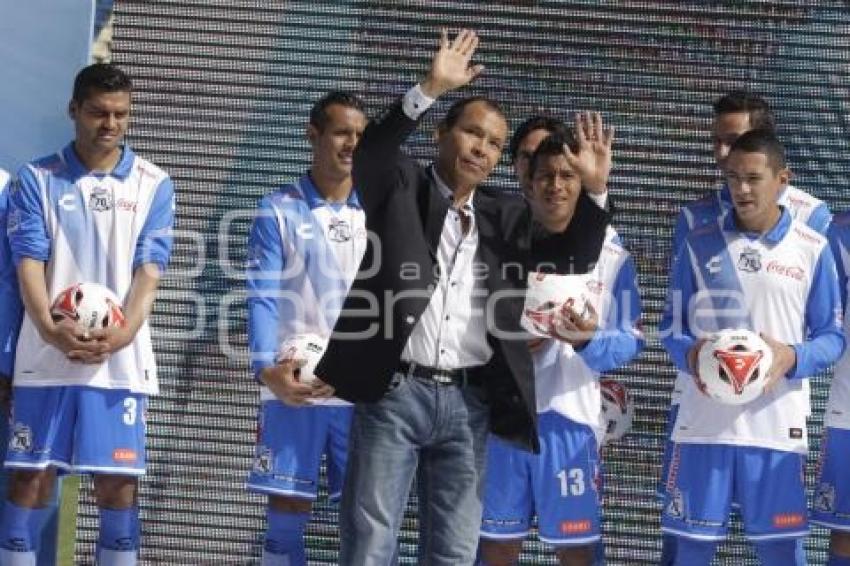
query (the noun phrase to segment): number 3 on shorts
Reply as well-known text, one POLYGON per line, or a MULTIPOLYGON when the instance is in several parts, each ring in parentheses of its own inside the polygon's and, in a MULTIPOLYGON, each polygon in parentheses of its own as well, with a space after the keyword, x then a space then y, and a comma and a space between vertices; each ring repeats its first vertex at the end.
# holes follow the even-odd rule
POLYGON ((137 399, 130 397, 124 399, 124 406, 123 421, 125 425, 131 426, 135 424, 137 416, 137 399))

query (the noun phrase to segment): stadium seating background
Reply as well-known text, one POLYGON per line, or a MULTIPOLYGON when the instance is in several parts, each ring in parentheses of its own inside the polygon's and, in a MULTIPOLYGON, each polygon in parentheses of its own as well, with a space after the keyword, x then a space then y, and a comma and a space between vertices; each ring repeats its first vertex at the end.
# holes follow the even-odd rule
MULTIPOLYGON (((850 89, 850 15, 845 1, 741 1, 681 2, 622 0, 476 2, 464 1, 325 0, 272 2, 240 0, 123 0, 115 4, 114 60, 132 73, 136 86, 130 141, 138 152, 170 171, 178 187, 178 234, 173 259, 153 315, 162 390, 149 409, 149 473, 143 484, 144 564, 255 564, 263 526, 263 503, 242 489, 252 459, 257 395, 247 362, 243 273, 247 226, 259 196, 304 172, 310 157, 303 130, 310 105, 328 89, 347 89, 363 94, 373 115, 420 77, 426 68, 440 27, 474 27, 483 36, 478 60, 488 67, 482 79, 462 94, 486 93, 506 102, 514 126, 524 117, 543 110, 567 118, 576 110, 599 109, 618 131, 612 188, 618 208, 615 224, 638 263, 649 345, 638 361, 619 374, 630 387, 639 409, 633 433, 606 451, 605 532, 609 564, 652 564, 659 552, 659 506, 654 496, 673 372, 654 336, 666 288, 673 220, 681 203, 705 193, 714 183, 709 129, 712 100, 729 89, 747 87, 765 95, 775 107, 798 185, 827 200, 835 211, 848 209, 848 104, 850 89)), ((317 564, 336 564, 336 509, 319 504, 309 531, 310 559, 317 564)), ((85 489, 76 562, 91 563, 97 517, 85 489)), ((443 100, 410 142, 410 151, 425 161, 432 155, 431 129, 448 104, 443 100)), ((416 549, 415 498, 410 505, 401 539, 402 563, 413 563, 416 549)), ((717 563, 755 564, 739 535, 722 547, 717 563)), ((826 379, 815 385, 816 414, 811 427, 815 457, 826 379)), ((809 545, 812 564, 824 561, 824 531, 816 529, 809 545)), ((555 564, 533 540, 522 557, 529 563, 555 564)), ((505 158, 491 183, 515 191, 505 158)))

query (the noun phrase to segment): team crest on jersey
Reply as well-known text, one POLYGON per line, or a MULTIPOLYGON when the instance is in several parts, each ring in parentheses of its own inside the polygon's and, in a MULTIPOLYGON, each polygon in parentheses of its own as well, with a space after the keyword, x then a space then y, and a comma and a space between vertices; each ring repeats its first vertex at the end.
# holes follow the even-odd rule
POLYGON ((255 457, 254 466, 254 471, 260 474, 267 474, 271 473, 272 467, 272 460, 271 451, 268 447, 262 446, 257 447, 257 453, 255 457))
POLYGON ((684 499, 680 489, 673 489, 670 495, 670 499, 665 507, 665 513, 669 516, 676 519, 684 519, 684 499))
POLYGON ((815 510, 826 513, 832 513, 835 509, 835 489, 833 485, 827 483, 823 483, 818 486, 815 494, 814 505, 815 510))
POLYGON ((754 273, 760 271, 762 267, 762 261, 760 252, 756 249, 752 248, 745 248, 741 253, 738 260, 737 268, 741 271, 754 273))
POLYGON ((333 242, 342 243, 350 241, 352 237, 351 228, 347 221, 336 218, 332 218, 328 227, 328 239, 333 242))
POLYGON ((32 432, 30 427, 20 423, 16 423, 9 438, 9 449, 18 452, 28 452, 32 451, 32 432))
POLYGON ((114 203, 112 194, 109 190, 102 187, 96 187, 92 189, 89 199, 89 208, 94 211, 102 212, 112 210, 114 203))

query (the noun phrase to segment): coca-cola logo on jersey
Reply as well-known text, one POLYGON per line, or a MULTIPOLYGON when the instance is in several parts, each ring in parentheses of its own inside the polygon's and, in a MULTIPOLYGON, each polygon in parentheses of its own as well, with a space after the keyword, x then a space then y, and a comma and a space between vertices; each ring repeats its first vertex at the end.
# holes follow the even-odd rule
POLYGON ((791 278, 801 282, 804 278, 805 272, 801 267, 795 266, 791 266, 782 264, 777 261, 770 261, 767 266, 767 272, 791 278))
POLYGON ((123 198, 119 198, 115 203, 115 207, 119 210, 134 212, 136 211, 137 201, 133 201, 128 199, 123 198))

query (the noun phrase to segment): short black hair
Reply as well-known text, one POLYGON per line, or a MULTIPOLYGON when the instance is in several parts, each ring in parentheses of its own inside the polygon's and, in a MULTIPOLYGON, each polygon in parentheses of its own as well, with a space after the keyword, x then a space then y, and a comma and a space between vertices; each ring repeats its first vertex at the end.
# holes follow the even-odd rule
POLYGON ((518 126, 510 140, 508 148, 511 162, 515 162, 517 158, 517 153, 520 145, 527 135, 537 130, 545 130, 550 134, 558 134, 564 136, 568 134, 568 126, 560 119, 546 115, 536 115, 527 119, 518 126))
POLYGON ((563 134, 552 134, 543 139, 535 151, 529 163, 529 177, 533 177, 541 159, 552 156, 565 155, 565 144, 573 152, 578 152, 578 144, 576 138, 568 128, 563 134))
POLYGON ((359 111, 365 115, 365 104, 359 97, 349 92, 336 90, 329 92, 316 102, 311 109, 309 119, 309 123, 315 127, 319 132, 323 131, 329 120, 327 112, 327 108, 333 105, 339 105, 348 108, 352 108, 359 111))
POLYGON ((729 151, 730 155, 736 151, 750 153, 761 153, 767 156, 769 164, 775 172, 786 167, 786 154, 784 146, 772 131, 763 129, 757 129, 748 131, 736 139, 736 140, 731 146, 729 151))
POLYGON ((751 128, 775 132, 776 126, 773 112, 767 101, 757 94, 744 90, 734 90, 716 100, 713 105, 715 115, 744 112, 748 113, 751 128))
POLYGON ((93 90, 103 92, 132 92, 132 83, 130 78, 123 70, 111 63, 95 63, 84 68, 75 76, 72 98, 76 103, 82 103, 88 98, 93 90))
POLYGON ((503 117, 507 121, 505 112, 499 103, 488 97, 481 95, 477 95, 464 98, 457 101, 450 107, 440 122, 438 127, 443 130, 449 130, 455 125, 462 115, 466 107, 471 104, 480 102, 503 117))

